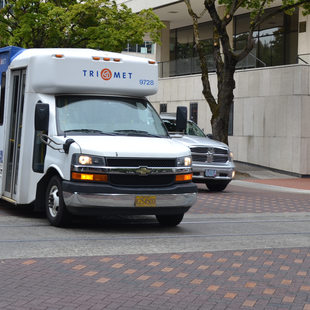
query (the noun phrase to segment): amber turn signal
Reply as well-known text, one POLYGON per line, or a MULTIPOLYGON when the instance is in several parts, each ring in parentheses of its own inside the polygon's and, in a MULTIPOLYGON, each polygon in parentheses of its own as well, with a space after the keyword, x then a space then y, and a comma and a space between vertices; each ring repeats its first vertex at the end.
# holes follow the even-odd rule
POLYGON ((98 174, 80 173, 72 172, 72 178, 73 180, 86 181, 90 181, 107 182, 108 180, 108 175, 102 174, 98 174))
POLYGON ((191 181, 192 179, 192 174, 183 174, 181 175, 176 175, 176 182, 178 182, 191 181))

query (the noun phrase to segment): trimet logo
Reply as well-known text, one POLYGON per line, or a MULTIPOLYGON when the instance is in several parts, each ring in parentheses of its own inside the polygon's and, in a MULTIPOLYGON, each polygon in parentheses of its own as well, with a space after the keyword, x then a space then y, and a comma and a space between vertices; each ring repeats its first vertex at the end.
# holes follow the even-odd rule
POLYGON ((133 72, 112 72, 110 69, 106 68, 105 68, 100 71, 98 70, 82 70, 83 74, 83 77, 92 78, 101 78, 106 81, 107 81, 113 78, 114 79, 132 79, 133 72))
POLYGON ((107 68, 106 68, 102 70, 101 73, 101 78, 104 80, 110 80, 112 76, 112 72, 107 68))

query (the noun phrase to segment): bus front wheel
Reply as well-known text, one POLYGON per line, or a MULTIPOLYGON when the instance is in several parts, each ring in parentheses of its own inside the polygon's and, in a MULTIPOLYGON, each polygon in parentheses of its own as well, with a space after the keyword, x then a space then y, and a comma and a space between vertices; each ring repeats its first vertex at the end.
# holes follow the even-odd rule
POLYGON ((50 180, 47 187, 45 200, 46 214, 47 218, 51 225, 59 227, 65 227, 68 222, 69 215, 63 200, 62 189, 62 183, 60 177, 54 175, 50 180))
POLYGON ((156 215, 157 220, 162 226, 171 227, 176 226, 181 223, 182 220, 184 215, 183 213, 179 214, 163 215, 156 215))

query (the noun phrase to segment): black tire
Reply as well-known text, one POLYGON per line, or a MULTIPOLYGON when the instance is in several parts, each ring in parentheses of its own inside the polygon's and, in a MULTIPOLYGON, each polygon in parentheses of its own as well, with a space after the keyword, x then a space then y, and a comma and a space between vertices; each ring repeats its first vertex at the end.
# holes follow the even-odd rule
POLYGON ((69 218, 69 214, 64 203, 62 191, 62 183, 61 178, 55 175, 50 179, 46 190, 45 201, 46 216, 51 225, 58 227, 64 227, 68 224, 69 218))
POLYGON ((181 223, 182 219, 183 219, 184 215, 182 212, 181 214, 163 215, 156 215, 157 220, 160 224, 160 225, 168 227, 172 227, 176 226, 181 223))
POLYGON ((206 182, 206 185, 209 190, 213 192, 219 192, 225 190, 227 186, 230 183, 226 181, 221 182, 219 181, 217 182, 206 182))

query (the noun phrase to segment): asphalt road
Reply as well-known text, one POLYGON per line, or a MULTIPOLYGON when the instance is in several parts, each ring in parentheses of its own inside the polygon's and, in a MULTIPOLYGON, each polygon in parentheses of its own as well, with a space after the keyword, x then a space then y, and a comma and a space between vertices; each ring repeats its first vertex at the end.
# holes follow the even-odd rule
MULTIPOLYGON (((141 217, 132 217, 104 218, 99 220, 89 219, 76 220, 69 228, 63 229, 50 226, 44 217, 24 210, 0 206, 0 259, 19 258, 113 255, 151 253, 160 253, 226 250, 274 248, 310 247, 310 212, 286 212, 205 214, 187 213, 179 227, 169 228, 161 227, 153 216, 141 217)), ((225 198, 229 198, 230 191, 234 194, 234 203, 238 205, 238 194, 242 200, 244 188, 237 186, 228 188, 225 198)), ((266 205, 266 191, 255 188, 256 201, 259 196, 266 205)), ((200 205, 205 204, 210 194, 206 191, 199 191, 200 205)), ((290 193, 296 201, 299 197, 305 200, 304 195, 297 193, 290 193)), ((224 197, 222 193, 213 194, 212 199, 224 197)), ((270 194, 270 211, 274 200, 270 194)), ((247 189, 247 193, 251 196, 251 189, 247 189)))

